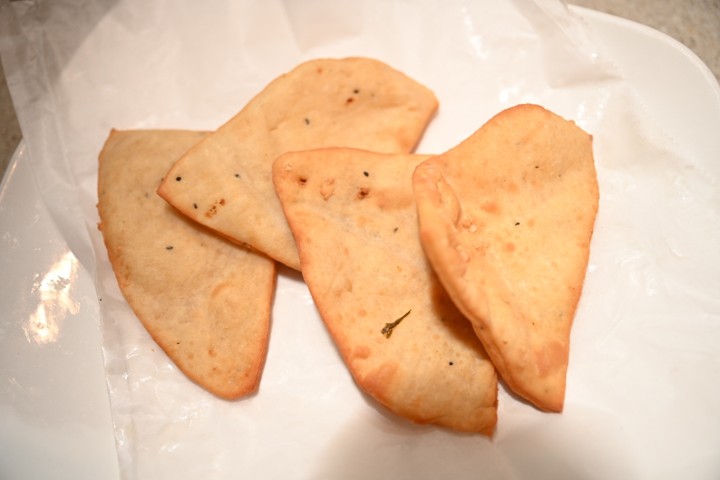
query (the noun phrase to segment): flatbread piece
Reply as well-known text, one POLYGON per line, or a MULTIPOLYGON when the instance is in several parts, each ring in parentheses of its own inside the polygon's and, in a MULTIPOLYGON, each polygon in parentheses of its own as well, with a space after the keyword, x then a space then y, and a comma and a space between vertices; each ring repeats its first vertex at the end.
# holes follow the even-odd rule
POLYGON ((219 397, 233 399, 257 390, 267 350, 271 307, 275 278, 275 261, 222 239, 178 213, 154 192, 160 180, 174 161, 206 134, 200 132, 147 130, 129 131, 112 130, 100 154, 98 188, 100 227, 119 286, 128 303, 151 336, 181 370, 198 384, 219 397))
POLYGON ((382 152, 409 152, 414 149, 437 107, 437 100, 431 91, 400 72, 379 61, 365 58, 311 60, 271 82, 235 116, 179 159, 173 166, 158 190, 159 194, 185 215, 234 241, 263 252, 291 268, 299 269, 297 250, 273 188, 271 175, 272 163, 283 152, 331 146, 355 147, 382 152))
POLYGON ((495 370, 470 324, 452 303, 435 276, 421 249, 411 182, 412 171, 426 156, 381 154, 358 150, 337 148, 284 154, 275 162, 273 171, 275 186, 298 246, 303 275, 323 320, 359 388, 396 414, 419 423, 431 423, 458 430, 491 434, 497 419, 497 379, 495 370))
POLYGON ((461 311, 469 318, 503 379, 514 392, 546 411, 562 411, 564 403, 571 328, 584 281, 594 223, 598 207, 598 186, 592 150, 592 137, 574 124, 539 106, 520 105, 501 112, 460 145, 419 165, 414 174, 413 181, 419 216, 421 241, 428 257, 444 286, 461 311))

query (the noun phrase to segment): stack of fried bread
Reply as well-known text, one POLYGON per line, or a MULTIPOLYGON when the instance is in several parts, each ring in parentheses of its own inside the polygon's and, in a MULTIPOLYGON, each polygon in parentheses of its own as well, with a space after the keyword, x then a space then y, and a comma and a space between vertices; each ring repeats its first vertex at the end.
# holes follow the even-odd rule
POLYGON ((500 112, 462 143, 441 155, 412 154, 438 106, 431 90, 380 61, 364 58, 310 60, 271 82, 235 116, 212 133, 162 130, 112 131, 100 155, 98 190, 100 227, 120 289, 141 323, 177 366, 193 381, 219 397, 231 399, 244 396, 258 389, 267 349, 277 263, 301 271, 321 317, 358 387, 387 409, 411 421, 491 435, 497 422, 498 373, 509 389, 544 411, 563 410, 570 332, 585 276, 598 198, 591 137, 574 124, 536 105, 519 105, 500 112))

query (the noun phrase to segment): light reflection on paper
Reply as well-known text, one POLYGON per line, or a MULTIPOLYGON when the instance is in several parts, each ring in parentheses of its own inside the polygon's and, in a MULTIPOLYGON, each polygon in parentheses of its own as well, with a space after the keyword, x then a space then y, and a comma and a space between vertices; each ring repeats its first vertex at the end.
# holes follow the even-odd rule
POLYGON ((472 14, 468 11, 467 7, 462 7, 461 9, 468 39, 476 56, 480 59, 487 58, 488 52, 486 51, 482 36, 478 33, 480 30, 475 23, 472 14))
POLYGON ((520 87, 517 85, 512 85, 501 88, 498 94, 498 98, 501 103, 510 103, 512 99, 520 96, 520 87))
POLYGON ((79 303, 74 300, 71 295, 71 290, 77 275, 77 260, 71 252, 67 250, 33 286, 32 294, 38 296, 39 303, 34 312, 30 315, 25 330, 26 338, 38 344, 45 344, 53 342, 58 338, 60 331, 59 325, 68 314, 76 314, 79 309, 79 303))

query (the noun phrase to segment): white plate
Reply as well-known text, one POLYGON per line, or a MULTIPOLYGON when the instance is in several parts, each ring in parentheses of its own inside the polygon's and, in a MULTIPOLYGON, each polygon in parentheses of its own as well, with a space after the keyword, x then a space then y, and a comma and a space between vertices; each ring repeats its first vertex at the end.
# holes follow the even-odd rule
MULTIPOLYGON (((2 309, 0 325, 0 479, 107 479, 120 478, 102 358, 98 316, 99 306, 92 278, 75 260, 42 202, 21 144, 13 158, 0 189, 0 302, 2 309)), ((577 8, 626 74, 628 82, 634 86, 661 130, 677 141, 678 145, 720 177, 720 164, 715 158, 720 146, 720 88, 708 69, 686 48, 670 38, 645 26, 585 9, 577 8)), ((697 459, 702 466, 696 472, 711 474, 708 459, 697 459)), ((646 478, 648 472, 638 471, 637 478, 646 478)), ((720 476, 720 466, 716 461, 714 473, 720 476)), ((693 472, 691 464, 686 471, 691 476, 693 472)))

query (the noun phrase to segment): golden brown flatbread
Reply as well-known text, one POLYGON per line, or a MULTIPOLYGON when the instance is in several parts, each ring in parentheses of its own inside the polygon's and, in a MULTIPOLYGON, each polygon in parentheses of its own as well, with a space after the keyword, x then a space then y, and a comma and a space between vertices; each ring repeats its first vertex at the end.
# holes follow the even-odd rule
POLYGON ((571 326, 584 282, 592 233, 598 206, 598 188, 592 150, 592 137, 572 123, 536 105, 520 105, 501 112, 460 145, 419 165, 414 174, 413 181, 419 216, 421 237, 424 249, 439 278, 458 307, 469 318, 501 376, 513 391, 546 411, 561 411, 564 403, 571 326))
POLYGON ((437 100, 430 90, 381 62, 364 58, 312 60, 273 81, 234 117, 187 153, 175 163, 158 190, 159 194, 185 215, 234 241, 261 251, 294 269, 299 269, 297 250, 274 191, 271 178, 272 162, 283 152, 330 146, 347 146, 383 152, 411 152, 415 147, 437 107, 437 100))
POLYGON ((421 249, 411 182, 413 168, 427 156, 381 154, 351 149, 322 149, 284 154, 274 164, 273 177, 278 194, 298 246, 303 275, 323 320, 359 388, 398 415, 419 423, 431 423, 463 431, 491 434, 496 423, 497 381, 495 370, 470 324, 454 306, 433 273, 421 249))
POLYGON ((257 389, 267 350, 271 307, 275 278, 275 261, 222 239, 179 214, 154 192, 169 166, 191 146, 205 137, 204 133, 185 131, 122 131, 112 130, 100 155, 98 186, 100 227, 119 286, 130 306, 155 341, 187 376, 217 396, 230 399, 241 397, 257 389))

